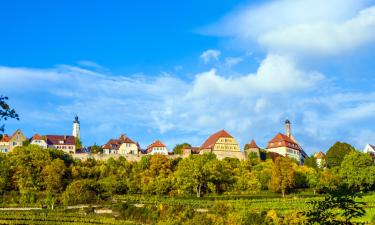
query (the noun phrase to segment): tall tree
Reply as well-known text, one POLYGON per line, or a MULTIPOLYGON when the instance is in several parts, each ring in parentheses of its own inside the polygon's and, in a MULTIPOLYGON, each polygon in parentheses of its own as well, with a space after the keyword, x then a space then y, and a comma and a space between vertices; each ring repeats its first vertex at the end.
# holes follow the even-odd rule
POLYGON ((357 152, 352 152, 344 158, 340 167, 339 174, 343 182, 347 184, 351 188, 358 190, 369 190, 375 187, 375 163, 369 155, 363 153, 357 152))
MULTIPOLYGON (((8 100, 8 97, 4 96, 0 96, 0 123, 2 119, 3 120, 7 120, 9 118, 14 118, 18 120, 19 120, 19 116, 14 109, 12 109, 6 101, 8 100)), ((0 132, 4 132, 4 126, 6 125, 0 124, 0 132)))
POLYGON ((328 167, 330 168, 334 167, 338 167, 342 164, 341 163, 348 154, 356 150, 355 149, 355 148, 349 144, 340 142, 336 142, 327 152, 326 157, 326 162, 328 167))
POLYGON ((295 173, 296 173, 294 168, 295 162, 288 158, 282 157, 278 157, 275 161, 272 168, 272 172, 271 179, 269 185, 269 189, 276 192, 281 192, 283 197, 285 197, 285 193, 294 187, 296 181, 295 178, 295 173))

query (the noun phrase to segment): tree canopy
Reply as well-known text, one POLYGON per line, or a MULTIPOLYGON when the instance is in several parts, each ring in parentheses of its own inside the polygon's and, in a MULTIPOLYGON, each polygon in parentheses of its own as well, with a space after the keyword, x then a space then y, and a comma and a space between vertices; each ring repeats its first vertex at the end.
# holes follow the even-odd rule
POLYGON ((334 167, 338 167, 342 164, 341 163, 348 154, 354 151, 356 151, 355 149, 352 145, 345 143, 341 142, 337 142, 332 146, 330 148, 326 154, 326 162, 328 167, 330 168, 334 167))

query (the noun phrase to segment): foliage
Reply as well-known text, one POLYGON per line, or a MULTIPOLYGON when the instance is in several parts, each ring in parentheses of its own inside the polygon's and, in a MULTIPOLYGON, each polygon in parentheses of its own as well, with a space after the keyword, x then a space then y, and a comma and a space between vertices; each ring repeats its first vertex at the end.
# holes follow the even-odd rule
POLYGON ((375 186, 375 164, 372 158, 367 154, 362 153, 354 151, 347 155, 342 162, 339 172, 342 182, 348 185, 348 186, 357 190, 372 190, 375 186))
POLYGON ((295 163, 291 159, 283 157, 278 157, 275 161, 272 168, 272 172, 271 179, 269 185, 269 189, 275 192, 281 192, 284 197, 286 192, 292 189, 295 185, 296 180, 295 177, 296 172, 295 171, 294 167, 295 163))
POLYGON ((91 146, 90 152, 93 154, 98 154, 98 153, 102 154, 103 152, 103 148, 95 143, 93 146, 91 146))
POLYGON ((316 169, 318 169, 318 166, 316 157, 314 157, 313 155, 305 159, 304 164, 306 166, 316 169))
POLYGON ((76 150, 78 150, 82 149, 82 144, 81 140, 77 137, 75 139, 75 144, 76 150))
MULTIPOLYGON (((2 120, 6 120, 9 118, 13 118, 19 120, 19 116, 14 109, 12 109, 6 101, 8 100, 8 97, 4 96, 0 96, 0 121, 2 120)), ((0 123, 0 132, 3 132, 4 130, 4 125, 1 125, 0 123)))
POLYGON ((183 154, 183 148, 186 147, 191 147, 191 145, 187 143, 183 143, 181 144, 177 144, 173 149, 173 153, 179 155, 183 154))
POLYGON ((327 190, 328 194, 323 200, 319 201, 311 201, 310 203, 313 208, 305 213, 309 224, 324 224, 328 225, 339 224, 355 224, 352 219, 358 218, 364 216, 365 212, 364 208, 365 202, 357 202, 356 198, 358 195, 354 190, 347 187, 348 186, 343 185, 335 189, 327 190))
POLYGON ((330 147, 326 154, 326 163, 329 168, 338 167, 342 164, 341 163, 348 154, 355 151, 355 148, 349 144, 340 142, 336 142, 333 146, 330 147))

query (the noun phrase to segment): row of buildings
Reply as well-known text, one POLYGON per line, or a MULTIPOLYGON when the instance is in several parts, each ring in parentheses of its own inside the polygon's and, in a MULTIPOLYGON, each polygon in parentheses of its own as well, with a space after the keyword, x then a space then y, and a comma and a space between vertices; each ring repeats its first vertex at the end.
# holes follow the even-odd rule
MULTIPOLYGON (((254 139, 245 147, 244 151, 241 151, 239 144, 227 131, 221 130, 208 137, 203 144, 199 147, 184 146, 182 156, 185 157, 192 154, 214 153, 220 159, 228 157, 241 159, 245 159, 247 155, 253 152, 259 155, 261 148, 256 143, 254 139)), ((137 142, 132 140, 125 135, 121 135, 118 139, 111 139, 103 146, 103 153, 109 155, 126 155, 130 154, 134 155, 149 154, 162 154, 167 155, 171 154, 165 145, 159 140, 157 140, 150 144, 146 149, 142 150, 137 142)), ((276 154, 295 159, 301 163, 303 163, 307 155, 294 137, 291 132, 291 124, 289 120, 285 120, 285 134, 279 133, 267 143, 266 151, 269 152, 276 153, 276 154)))
MULTIPOLYGON (((181 157, 187 157, 192 154, 196 154, 213 153, 220 159, 228 157, 244 159, 251 153, 255 153, 259 156, 262 149, 271 154, 275 155, 279 155, 292 158, 303 164, 307 155, 293 135, 291 131, 291 124, 289 120, 285 120, 285 133, 278 133, 270 140, 265 148, 261 148, 256 144, 255 140, 251 140, 245 147, 244 151, 241 151, 239 144, 227 131, 223 130, 217 132, 208 137, 201 146, 197 147, 185 146, 183 148, 181 157)), ((76 115, 73 125, 72 135, 42 135, 36 134, 28 140, 20 129, 19 129, 11 135, 3 135, 0 141, 0 152, 6 153, 13 150, 15 147, 24 145, 25 141, 43 148, 52 148, 62 150, 75 156, 86 154, 89 155, 90 151, 82 151, 82 149, 77 149, 77 144, 80 138, 80 123, 76 115)), ((122 134, 118 139, 110 139, 106 144, 102 145, 103 152, 101 155, 108 157, 117 156, 133 156, 132 159, 136 159, 146 154, 151 155, 155 154, 172 155, 166 146, 160 140, 156 140, 144 149, 140 147, 139 143, 122 134)), ((323 152, 315 154, 318 165, 321 165, 325 156, 323 152)), ((375 146, 367 145, 364 151, 365 152, 375 155, 375 146)))
POLYGON ((22 146, 27 142, 30 144, 37 145, 45 149, 48 148, 52 148, 62 150, 68 153, 76 153, 76 144, 80 137, 80 124, 77 116, 76 115, 73 125, 73 130, 72 135, 44 135, 42 136, 38 134, 33 135, 29 140, 20 129, 17 130, 11 135, 4 134, 0 140, 0 152, 5 153, 12 151, 15 147, 22 146))

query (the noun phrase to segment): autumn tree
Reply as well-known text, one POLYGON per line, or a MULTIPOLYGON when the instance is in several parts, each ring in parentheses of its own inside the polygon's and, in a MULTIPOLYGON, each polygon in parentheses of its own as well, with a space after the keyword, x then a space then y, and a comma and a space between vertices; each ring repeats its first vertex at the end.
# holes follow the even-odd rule
POLYGON ((44 183, 45 189, 51 192, 57 192, 55 193, 61 192, 64 188, 64 183, 63 178, 67 169, 65 165, 63 160, 59 159, 54 159, 52 162, 44 167, 42 172, 44 183))
POLYGON ((339 174, 341 178, 343 183, 347 184, 351 188, 358 190, 371 190, 375 185, 375 164, 372 158, 367 154, 362 153, 354 151, 346 156, 342 162, 339 170, 339 174))
POLYGON ((196 193, 196 197, 201 197, 203 193, 207 190, 209 182, 212 177, 211 171, 207 165, 208 162, 212 161, 217 160, 215 154, 209 153, 211 154, 195 155, 191 155, 187 158, 183 159, 179 164, 176 173, 177 186, 180 191, 187 193, 196 193))
POLYGON ((293 188, 295 184, 295 171, 294 166, 295 162, 288 158, 282 157, 278 157, 275 161, 272 168, 272 172, 271 179, 269 185, 269 189, 275 192, 281 192, 283 197, 284 197, 286 192, 293 188))
POLYGON ((173 149, 173 153, 176 154, 180 155, 183 154, 183 148, 186 147, 191 147, 191 145, 187 143, 183 143, 181 144, 177 144, 173 149))
POLYGON ((327 151, 326 156, 326 163, 329 168, 335 167, 339 167, 341 164, 341 163, 348 154, 355 151, 355 148, 349 144, 340 142, 337 142, 327 151))

